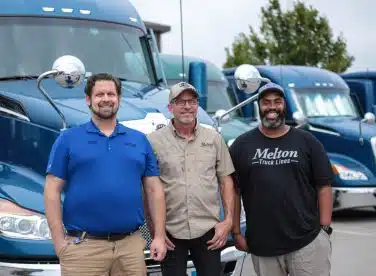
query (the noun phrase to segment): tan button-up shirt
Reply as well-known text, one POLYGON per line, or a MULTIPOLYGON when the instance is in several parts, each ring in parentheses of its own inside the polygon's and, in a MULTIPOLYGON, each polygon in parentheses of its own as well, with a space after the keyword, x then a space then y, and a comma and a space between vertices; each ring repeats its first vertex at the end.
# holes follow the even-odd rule
POLYGON ((219 181, 218 177, 230 175, 234 172, 234 167, 227 146, 222 138, 215 130, 200 126, 196 127, 194 138, 189 141, 179 136, 171 123, 166 127, 155 131, 148 136, 150 142, 156 155, 160 168, 161 175, 160 177, 164 186, 166 202, 166 230, 174 237, 180 239, 191 239, 200 237, 212 228, 220 221, 220 204, 219 181))

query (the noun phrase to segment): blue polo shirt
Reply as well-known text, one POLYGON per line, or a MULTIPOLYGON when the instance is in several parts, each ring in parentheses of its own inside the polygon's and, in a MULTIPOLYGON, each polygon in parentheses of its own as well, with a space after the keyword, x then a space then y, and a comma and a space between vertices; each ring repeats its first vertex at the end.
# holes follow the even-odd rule
POLYGON ((121 233, 133 231, 144 223, 144 215, 142 195, 142 178, 146 176, 159 176, 159 171, 154 153, 148 140, 143 133, 126 127, 118 123, 112 135, 108 137, 103 134, 91 120, 87 123, 62 132, 53 145, 50 155, 47 169, 48 173, 65 180, 64 192, 65 196, 63 207, 63 222, 66 230, 79 230, 94 233, 121 233))

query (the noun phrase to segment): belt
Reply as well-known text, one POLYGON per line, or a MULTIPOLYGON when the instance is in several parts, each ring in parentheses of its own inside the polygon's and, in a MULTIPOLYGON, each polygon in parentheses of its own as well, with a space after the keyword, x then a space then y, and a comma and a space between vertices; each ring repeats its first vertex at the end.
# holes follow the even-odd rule
POLYGON ((126 237, 131 235, 136 232, 136 231, 124 233, 101 233, 99 234, 95 233, 95 234, 87 232, 75 230, 68 230, 66 231, 68 236, 72 236, 77 237, 81 239, 89 238, 92 239, 96 239, 112 241, 120 240, 125 238, 126 237))

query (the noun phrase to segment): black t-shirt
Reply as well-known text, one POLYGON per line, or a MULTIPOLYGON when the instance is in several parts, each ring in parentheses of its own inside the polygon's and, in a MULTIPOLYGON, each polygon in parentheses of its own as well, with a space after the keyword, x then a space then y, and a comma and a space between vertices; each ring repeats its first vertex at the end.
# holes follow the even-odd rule
POLYGON ((235 182, 240 191, 246 215, 246 237, 250 253, 260 256, 276 256, 286 254, 299 249, 307 245, 316 237, 320 230, 320 218, 318 204, 318 188, 327 185, 331 185, 333 174, 329 160, 325 150, 321 143, 308 131, 292 128, 283 136, 276 138, 269 138, 262 134, 259 129, 255 128, 237 138, 230 148, 230 152, 235 168, 235 182))

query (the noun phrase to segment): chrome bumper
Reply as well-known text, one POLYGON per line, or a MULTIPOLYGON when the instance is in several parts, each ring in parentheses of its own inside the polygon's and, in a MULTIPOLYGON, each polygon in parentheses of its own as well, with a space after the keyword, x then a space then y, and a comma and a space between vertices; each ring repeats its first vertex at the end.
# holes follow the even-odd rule
MULTIPOLYGON (((0 276, 11 276, 15 275, 32 276, 61 276, 60 268, 60 264, 36 264, 14 263, 10 263, 0 262, 0 276)), ((221 255, 221 262, 224 264, 231 262, 236 262, 238 259, 243 257, 245 253, 237 250, 234 246, 232 246, 222 250, 221 255)), ((154 266, 148 266, 148 273, 151 273, 152 276, 154 272, 155 273, 160 272, 160 268, 158 264, 154 266)), ((188 270, 193 270, 193 264, 190 260, 187 265, 188 270)), ((145 252, 146 258, 149 254, 149 252, 145 252)))
POLYGON ((0 275, 3 276, 11 276, 15 275, 32 276, 61 276, 60 269, 60 265, 58 264, 34 264, 14 263, 10 263, 0 262, 0 275))
POLYGON ((333 210, 340 210, 353 208, 366 207, 372 207, 376 206, 376 187, 365 188, 359 187, 349 187, 343 188, 333 187, 333 210))

